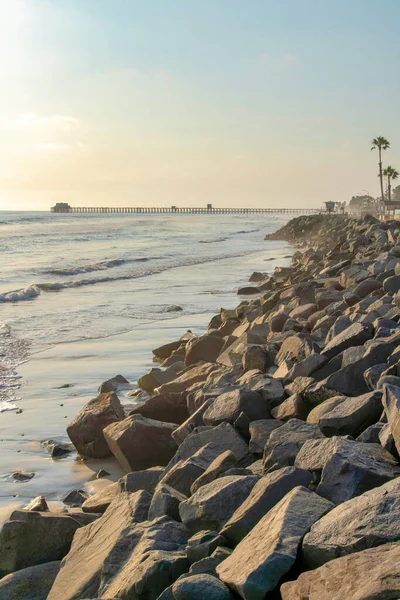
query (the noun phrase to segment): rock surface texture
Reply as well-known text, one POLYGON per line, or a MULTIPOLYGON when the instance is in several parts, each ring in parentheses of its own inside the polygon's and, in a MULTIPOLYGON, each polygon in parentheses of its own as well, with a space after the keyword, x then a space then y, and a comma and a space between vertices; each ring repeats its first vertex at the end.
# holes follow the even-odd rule
MULTIPOLYGON (((85 406, 67 428, 73 447, 50 439, 42 444, 47 459, 75 450, 85 459, 109 457, 127 473, 117 481, 106 472, 109 481, 94 481, 75 491, 59 513, 44 495, 11 514, 0 532, 0 598, 7 600, 33 600, 25 591, 30 585, 34 600, 201 600, 274 600, 399 600, 400 592, 400 221, 380 222, 370 215, 358 220, 344 215, 318 215, 295 218, 266 239, 285 241, 295 247, 291 264, 266 273, 255 272, 249 286, 242 282, 240 304, 234 309, 221 309, 211 320, 207 330, 197 336, 191 332, 152 351, 159 364, 138 379, 138 386, 119 376, 101 383, 98 396, 85 406)), ((22 470, 8 476, 28 490, 35 473, 22 470)), ((40 476, 33 479, 37 496, 40 476)))

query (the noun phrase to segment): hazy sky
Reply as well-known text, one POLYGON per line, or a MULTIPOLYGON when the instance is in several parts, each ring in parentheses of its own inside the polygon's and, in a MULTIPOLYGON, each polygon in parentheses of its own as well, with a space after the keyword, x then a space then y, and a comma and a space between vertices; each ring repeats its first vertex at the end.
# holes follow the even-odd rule
POLYGON ((391 141, 392 150, 385 154, 384 161, 400 170, 399 87, 398 77, 400 64, 400 0, 172 0, 0 0, 0 209, 45 209, 58 200, 77 205, 204 205, 209 202, 219 206, 320 206, 324 200, 347 200, 363 188, 378 196, 377 155, 370 151, 370 139, 383 134, 391 141))

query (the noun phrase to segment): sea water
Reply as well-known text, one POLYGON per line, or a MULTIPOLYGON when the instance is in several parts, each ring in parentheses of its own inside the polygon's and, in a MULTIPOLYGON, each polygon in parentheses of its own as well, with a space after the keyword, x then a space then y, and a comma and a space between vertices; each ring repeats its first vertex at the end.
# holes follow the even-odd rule
MULTIPOLYGON (((1 254, 0 287, 0 506, 22 505, 38 494, 57 500, 70 490, 79 487, 90 489, 92 476, 99 467, 98 461, 77 461, 75 455, 53 461, 41 446, 42 441, 49 438, 67 441, 65 428, 86 401, 95 396, 100 382, 119 373, 133 383, 152 366, 152 348, 179 337, 189 328, 196 333, 204 331, 211 316, 221 308, 233 308, 238 304, 237 287, 246 285, 252 271, 272 272, 275 267, 289 264, 291 251, 284 242, 264 241, 264 236, 284 224, 284 218, 262 215, 74 215, 39 212, 0 212, 0 244, 1 254), (16 482, 10 476, 15 470, 30 470, 37 474, 25 484, 16 482)), ((118 466, 110 460, 107 468, 115 478, 119 475, 118 466)))

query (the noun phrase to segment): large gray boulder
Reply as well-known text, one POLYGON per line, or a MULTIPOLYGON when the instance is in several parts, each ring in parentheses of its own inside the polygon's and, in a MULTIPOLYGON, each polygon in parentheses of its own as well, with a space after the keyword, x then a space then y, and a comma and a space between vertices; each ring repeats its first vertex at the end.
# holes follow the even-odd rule
POLYGON ((285 400, 278 406, 272 409, 271 413, 274 418, 281 421, 287 421, 294 418, 295 419, 306 420, 310 409, 304 401, 300 393, 294 393, 285 400))
POLYGON ((67 433, 75 447, 82 456, 93 458, 103 458, 110 455, 111 452, 103 434, 103 429, 113 423, 123 420, 125 416, 124 412, 118 397, 113 391, 108 393, 103 393, 89 401, 81 410, 71 423, 67 426, 67 433))
POLYGON ((201 361, 205 361, 209 363, 214 363, 221 352, 224 345, 224 339, 211 335, 204 335, 199 337, 193 337, 188 343, 186 347, 185 366, 188 367, 196 364, 201 361))
MULTIPOLYGON (((367 427, 377 422, 379 419, 383 409, 382 402, 382 392, 378 391, 374 391, 360 396, 347 398, 322 415, 319 419, 318 424, 323 434, 327 436, 342 435, 340 436, 349 435, 356 437, 362 433, 367 427)), ((325 401, 330 403, 330 400, 325 401)))
POLYGON ((226 524, 221 533, 231 544, 236 545, 246 536, 261 519, 270 510, 288 493, 295 487, 300 486, 307 487, 311 480, 311 474, 307 471, 294 467, 285 467, 266 475, 259 480, 253 488, 247 498, 235 512, 226 524))
POLYGON ((70 552, 64 560, 59 574, 48 596, 48 600, 76 600, 82 598, 137 598, 154 600, 183 573, 187 571, 189 566, 184 550, 188 539, 187 531, 182 525, 166 517, 151 522, 146 520, 150 497, 147 492, 141 491, 134 494, 123 493, 119 494, 101 518, 95 523, 80 530, 80 534, 75 536, 70 552))
POLYGON ((313 526, 303 542, 303 559, 309 567, 314 568, 339 557, 372 547, 400 540, 400 522, 398 518, 400 506, 400 479, 398 478, 381 486, 371 490, 338 506, 313 526))
POLYGON ((371 328, 359 323, 354 323, 342 331, 337 334, 325 347, 321 352, 321 355, 329 359, 330 359, 337 355, 347 348, 363 345, 366 341, 372 337, 371 328))
POLYGON ((304 535, 309 531, 310 527, 333 507, 331 503, 304 487, 296 487, 290 492, 273 508, 265 515, 245 538, 240 542, 231 555, 217 567, 217 573, 222 581, 241 596, 245 600, 264 600, 268 592, 272 591, 278 584, 280 580, 291 568, 295 562, 298 550, 304 535))
POLYGON ((296 581, 283 584, 280 589, 282 600, 379 600, 398 600, 400 596, 400 543, 385 544, 376 548, 372 548, 336 559, 314 570, 302 573, 296 581))
POLYGON ((228 588, 217 578, 208 574, 200 574, 180 579, 172 586, 172 590, 175 600, 231 600, 232 597, 228 588))
POLYGON ((145 418, 140 415, 134 415, 126 418, 122 421, 112 424, 105 428, 103 433, 109 447, 125 472, 140 470, 159 465, 166 465, 176 452, 177 446, 171 435, 177 424, 163 422, 145 418))
POLYGON ((283 422, 277 419, 262 419, 260 420, 252 421, 249 426, 250 440, 249 445, 249 449, 251 453, 257 456, 262 456, 264 452, 264 447, 270 436, 272 431, 283 425, 283 422))
POLYGON ((141 406, 130 411, 130 415, 139 414, 147 418, 164 422, 181 424, 190 417, 187 407, 187 400, 185 391, 180 393, 166 393, 156 395, 150 398, 141 406))
POLYGON ((161 478, 160 483, 168 485, 172 487, 186 496, 190 495, 192 485, 200 476, 204 474, 207 469, 219 455, 219 447, 214 444, 207 444, 187 459, 177 463, 161 478))
POLYGON ((233 426, 227 423, 223 423, 216 427, 200 428, 195 430, 182 442, 174 456, 166 467, 165 474, 180 460, 185 460, 194 454, 201 448, 207 444, 211 443, 218 447, 221 453, 227 450, 231 450, 239 462, 251 462, 251 457, 247 444, 233 426))
POLYGON ((72 514, 61 514, 46 512, 36 512, 16 510, 4 524, 0 533, 0 577, 21 569, 45 563, 61 560, 68 552, 75 533, 78 529, 96 520, 98 516, 85 514, 78 512, 72 514))
POLYGON ((243 389, 237 389, 222 394, 216 398, 212 404, 208 407, 203 416, 205 425, 215 426, 224 422, 234 424, 241 413, 244 413, 250 421, 267 418, 270 417, 267 402, 256 392, 243 389))
POLYGON ((272 431, 270 436, 265 446, 263 460, 265 473, 284 467, 293 465, 296 457, 303 444, 308 440, 316 440, 324 437, 317 425, 303 422, 297 419, 291 419, 279 428, 272 431))
POLYGON ((393 436, 394 441, 398 454, 400 451, 400 387, 391 385, 385 385, 383 388, 383 398, 382 400, 385 412, 390 429, 393 436))
POLYGON ((195 534, 188 540, 188 544, 186 548, 186 553, 191 564, 195 563, 209 556, 220 546, 226 546, 226 539, 220 534, 214 531, 204 530, 195 534))
POLYGON ((369 490, 399 476, 400 468, 395 459, 378 444, 357 442, 353 440, 340 437, 334 437, 320 440, 306 442, 298 454, 295 463, 296 467, 312 471, 317 482, 321 478, 317 489, 317 493, 335 503, 340 503, 360 495, 369 490))
MULTIPOLYGON (((197 428, 205 425, 203 418, 203 416, 208 407, 211 406, 214 401, 216 396, 215 397, 204 400, 200 406, 180 425, 174 431, 172 435, 173 438, 178 445, 182 444, 185 439, 197 428)), ((190 397, 190 393, 188 397, 190 397)))
POLYGON ((192 531, 196 532, 206 529, 220 531, 238 507, 243 503, 258 480, 258 476, 253 475, 247 476, 225 476, 199 488, 192 497, 180 504, 179 510, 182 522, 192 531))
POLYGON ((0 580, 0 598, 3 600, 46 600, 49 592, 60 569, 60 561, 53 561, 19 570, 6 576, 0 580))
POLYGON ((201 487, 213 481, 230 469, 237 467, 237 460, 235 456, 231 451, 228 450, 223 453, 218 455, 209 465, 206 469, 192 484, 190 488, 190 493, 193 494, 201 487))
POLYGON ((164 472, 164 468, 160 466, 156 466, 148 469, 133 472, 126 475, 118 481, 118 487, 120 492, 127 491, 133 493, 142 490, 146 490, 151 496, 153 493, 155 488, 164 472))
POLYGON ((180 503, 186 500, 188 496, 186 496, 169 485, 159 483, 156 488, 153 495, 150 506, 148 516, 149 522, 164 516, 167 516, 176 521, 180 522, 179 507, 180 503))

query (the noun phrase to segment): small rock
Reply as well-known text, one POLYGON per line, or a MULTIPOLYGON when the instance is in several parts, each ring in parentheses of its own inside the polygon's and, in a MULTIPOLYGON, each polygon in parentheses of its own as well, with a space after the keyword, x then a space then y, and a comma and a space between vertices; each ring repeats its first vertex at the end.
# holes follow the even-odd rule
POLYGON ((31 511, 40 512, 44 512, 48 510, 48 506, 46 501, 44 497, 43 496, 39 496, 35 498, 24 508, 24 510, 31 511))
POLYGON ((32 472, 30 472, 18 471, 11 474, 11 478, 15 479, 15 480, 23 482, 28 481, 34 477, 36 473, 32 472))
POLYGON ((52 458, 60 457, 70 453, 73 451, 71 444, 67 444, 53 439, 50 439, 42 442, 42 446, 45 448, 52 458))

